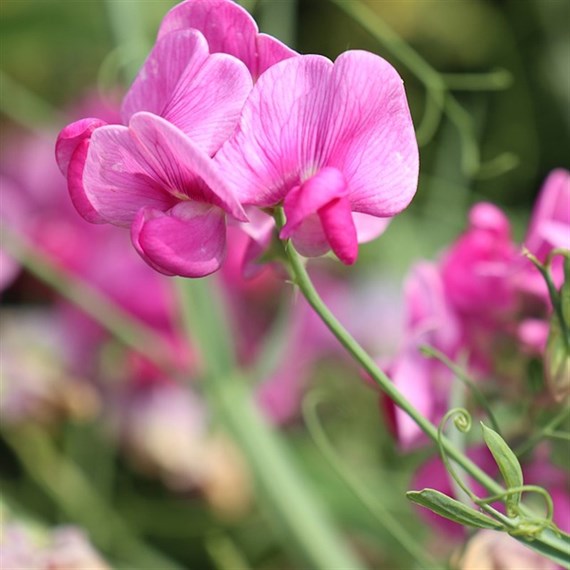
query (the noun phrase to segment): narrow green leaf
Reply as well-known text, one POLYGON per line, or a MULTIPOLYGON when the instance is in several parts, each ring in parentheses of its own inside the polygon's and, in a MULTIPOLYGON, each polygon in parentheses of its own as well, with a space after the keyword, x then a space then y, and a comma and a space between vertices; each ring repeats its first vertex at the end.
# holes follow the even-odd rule
POLYGON ((424 489, 421 491, 410 491, 405 494, 411 501, 428 509, 443 517, 466 526, 485 529, 502 530, 503 526, 498 522, 476 510, 434 489, 424 489))
MULTIPOLYGON (((508 489, 524 486, 523 475, 521 466, 516 456, 505 441, 500 435, 490 428, 481 423, 483 433, 483 437, 497 464, 508 489)), ((511 495, 508 495, 505 501, 508 516, 512 517, 517 515, 517 508, 521 499, 521 493, 515 493, 511 495)))

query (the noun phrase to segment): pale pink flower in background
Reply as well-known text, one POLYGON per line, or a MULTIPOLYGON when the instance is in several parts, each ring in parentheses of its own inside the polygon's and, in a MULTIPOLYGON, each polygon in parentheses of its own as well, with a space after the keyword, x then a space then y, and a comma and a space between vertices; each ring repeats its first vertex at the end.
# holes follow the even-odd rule
POLYGON ((246 10, 231 0, 186 0, 172 8, 163 19, 158 35, 159 39, 170 32, 192 28, 200 31, 207 40, 211 53, 227 53, 239 59, 245 63, 254 79, 274 64, 297 54, 275 38, 266 34, 260 34, 256 22, 246 10))
POLYGON ((506 533, 489 530, 482 530, 475 533, 473 537, 469 540, 457 563, 457 570, 559 570, 559 565, 531 550, 506 533))
POLYGON ((141 256, 154 268, 166 274, 199 277, 216 271, 222 263, 225 250, 225 213, 243 221, 247 220, 244 211, 210 158, 234 129, 243 103, 251 88, 251 77, 242 62, 226 54, 210 54, 207 42, 199 31, 189 29, 170 32, 159 39, 123 101, 122 111, 123 121, 129 125, 103 125, 93 118, 71 124, 60 133, 56 150, 59 165, 67 180, 70 193, 76 208, 88 221, 130 227, 133 244, 141 256))
POLYGON ((403 210, 416 192, 418 173, 418 151, 402 80, 392 66, 380 57, 364 51, 350 51, 339 56, 334 64, 324 57, 312 55, 295 57, 273 65, 259 79, 245 105, 237 131, 215 157, 229 184, 244 205, 271 207, 283 203, 287 221, 280 238, 292 238, 302 255, 318 256, 332 249, 343 262, 350 264, 357 258, 358 242, 379 235, 386 227, 387 219, 403 210))
POLYGON ((48 531, 9 519, 1 521, 0 530, 0 559, 4 570, 111 570, 109 566, 91 544, 86 534, 80 528, 69 526, 56 527, 52 530, 48 531))

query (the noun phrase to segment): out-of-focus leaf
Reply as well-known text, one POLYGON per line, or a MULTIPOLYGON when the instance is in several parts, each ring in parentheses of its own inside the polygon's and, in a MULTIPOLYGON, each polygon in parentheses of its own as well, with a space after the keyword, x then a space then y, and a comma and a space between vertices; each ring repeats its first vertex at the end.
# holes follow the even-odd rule
POLYGON ((443 517, 463 525, 477 528, 497 530, 501 530, 503 527, 500 523, 488 517, 476 510, 434 489, 424 489, 421 491, 410 491, 405 494, 411 501, 428 509, 443 517))
MULTIPOLYGON (((485 443, 491 452, 499 468, 508 489, 520 487, 523 485, 523 475, 521 466, 516 456, 502 437, 492 429, 487 427, 481 423, 485 443)), ((517 515, 517 508, 521 498, 521 493, 514 493, 506 498, 505 502, 507 509, 507 513, 510 517, 517 515)))

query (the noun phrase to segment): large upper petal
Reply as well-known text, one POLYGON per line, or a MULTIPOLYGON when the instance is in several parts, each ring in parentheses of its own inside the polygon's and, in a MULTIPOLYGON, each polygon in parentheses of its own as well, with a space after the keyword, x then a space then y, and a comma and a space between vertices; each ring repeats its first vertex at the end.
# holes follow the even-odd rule
POLYGON ((168 275, 179 275, 185 277, 202 277, 219 269, 225 254, 226 229, 224 212, 218 207, 187 200, 178 204, 167 212, 146 208, 139 211, 131 230, 131 236, 135 247, 141 256, 153 267, 159 271, 168 275))
POLYGON ((157 42, 123 101, 122 114, 126 124, 136 112, 147 111, 163 117, 175 125, 207 152, 212 153, 230 136, 234 129, 244 102, 252 87, 251 76, 242 62, 225 54, 210 55, 207 42, 198 30, 185 29, 163 35, 157 42))
POLYGON ((326 118, 329 104, 328 85, 333 65, 331 61, 321 55, 296 56, 273 66, 260 77, 244 106, 239 126, 235 134, 216 155, 216 160, 221 166, 229 183, 244 203, 262 206, 273 206, 283 199, 287 192, 315 174, 324 163, 319 154, 327 133, 326 118))
POLYGON ((194 28, 200 31, 206 37, 211 53, 226 53, 236 57, 245 63, 253 77, 256 78, 267 69, 279 61, 296 55, 294 51, 290 49, 275 38, 264 34, 259 34, 257 26, 254 20, 246 10, 231 0, 187 0, 172 8, 164 18, 159 31, 159 39, 170 32, 194 28))
POLYGON ((340 56, 334 64, 320 56, 299 56, 274 65, 260 77, 244 107, 239 127, 234 135, 222 148, 216 157, 243 202, 263 206, 275 205, 294 187, 314 175, 320 168, 331 166, 341 171, 348 182, 348 195, 353 211, 384 217, 400 212, 409 202, 416 191, 419 164, 417 144, 401 78, 388 62, 377 56, 364 51, 350 51, 340 56))

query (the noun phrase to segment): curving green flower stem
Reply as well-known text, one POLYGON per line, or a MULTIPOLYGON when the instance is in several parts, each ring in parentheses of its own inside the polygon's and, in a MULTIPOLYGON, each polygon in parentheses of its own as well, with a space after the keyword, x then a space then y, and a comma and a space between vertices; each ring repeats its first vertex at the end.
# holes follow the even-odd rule
MULTIPOLYGON (((334 316, 323 301, 316 290, 305 267, 303 260, 290 241, 285 241, 283 245, 286 257, 286 265, 293 283, 298 286, 300 291, 313 309, 339 342, 370 377, 391 400, 410 417, 431 440, 442 446, 448 456, 460 466, 464 471, 488 490, 492 494, 504 496, 505 489, 462 453, 444 436, 438 437, 438 428, 420 413, 395 386, 387 375, 381 370, 370 356, 334 316)), ((570 569, 570 535, 563 533, 558 534, 550 530, 546 529, 530 541, 520 537, 516 538, 531 548, 556 561, 570 569)), ((276 223, 279 230, 284 224, 284 215, 282 208, 277 208, 275 214, 276 223)), ((532 516, 532 512, 522 506, 520 511, 532 516)))

